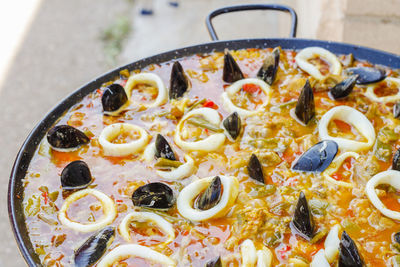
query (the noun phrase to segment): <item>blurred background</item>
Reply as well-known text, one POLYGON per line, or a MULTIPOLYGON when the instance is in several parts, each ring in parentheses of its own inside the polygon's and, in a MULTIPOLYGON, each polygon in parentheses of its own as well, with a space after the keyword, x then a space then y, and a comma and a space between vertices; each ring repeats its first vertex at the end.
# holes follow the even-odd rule
MULTIPOLYGON (((14 0, 0 2, 0 104, 3 110, 0 114, 0 198, 2 205, 0 212, 0 227, 3 237, 0 241, 0 266, 26 266, 18 251, 9 223, 6 205, 7 201, 7 188, 10 171, 19 148, 30 131, 38 122, 56 103, 82 85, 109 70, 145 57, 169 50, 210 41, 204 22, 207 15, 210 11, 224 6, 254 3, 270 3, 285 4, 294 8, 299 16, 298 37, 338 41, 366 46, 400 54, 399 38, 400 26, 400 0, 277 0, 273 1, 205 0, 95 0, 14 0)), ((250 11, 241 13, 228 14, 215 19, 214 23, 221 39, 231 39, 265 37, 288 37, 290 15, 264 11, 250 11)))

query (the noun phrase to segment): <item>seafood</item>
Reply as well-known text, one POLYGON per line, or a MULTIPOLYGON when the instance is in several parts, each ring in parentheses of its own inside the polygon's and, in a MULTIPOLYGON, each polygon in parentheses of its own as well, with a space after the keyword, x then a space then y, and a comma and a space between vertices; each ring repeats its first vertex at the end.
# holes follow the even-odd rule
POLYGON ((163 158, 171 160, 176 160, 175 154, 174 153, 171 147, 165 138, 160 134, 158 134, 156 138, 155 145, 156 150, 155 151, 155 157, 158 158, 163 158))
POLYGON ((313 118, 315 114, 315 110, 314 97, 313 92, 308 80, 307 80, 301 92, 297 103, 295 109, 294 113, 300 121, 306 125, 307 125, 309 121, 313 118))
POLYGON ((240 68, 228 50, 225 50, 224 60, 223 75, 222 80, 228 83, 232 83, 245 78, 240 68))
POLYGON ((93 181, 90 170, 88 166, 84 161, 78 160, 70 163, 64 168, 61 174, 61 184, 63 189, 65 190, 80 189, 85 188, 93 182, 93 181))
POLYGON ((349 95, 352 91, 356 83, 358 76, 359 75, 353 75, 348 78, 347 78, 330 89, 330 93, 333 97, 334 99, 338 99, 343 98, 349 95))
POLYGON ((388 77, 379 83, 375 83, 368 86, 365 95, 372 100, 376 102, 387 103, 395 103, 399 101, 400 101, 400 79, 398 78, 388 77), (385 96, 380 96, 376 95, 375 90, 379 85, 383 84, 383 86, 390 87, 395 87, 398 93, 394 94, 385 96))
POLYGON ((126 93, 124 88, 120 85, 115 83, 106 87, 106 88, 103 93, 101 101, 102 102, 103 110, 104 114, 111 115, 117 115, 123 110, 125 106, 128 102, 128 97, 126 93))
POLYGON ((205 266, 206 267, 222 267, 221 257, 219 255, 218 257, 208 261, 205 266))
POLYGON ((67 125, 58 125, 49 130, 47 134, 47 140, 53 149, 66 152, 71 151, 76 149, 80 146, 89 143, 90 139, 81 131, 71 126, 67 125))
POLYGON ((227 132, 229 137, 231 137, 235 141, 240 134, 241 130, 241 120, 237 112, 235 111, 223 120, 222 124, 225 129, 227 132))
POLYGON ((400 149, 397 149, 393 157, 392 164, 392 169, 395 170, 400 171, 400 149))
POLYGON ((142 186, 138 188, 134 191, 132 195, 132 199, 133 205, 141 207, 145 207, 155 209, 168 209, 172 207, 175 203, 175 199, 173 191, 169 186, 163 183, 157 182, 153 182, 155 183, 150 183, 142 186))
POLYGON ((255 154, 252 154, 250 158, 249 162, 247 166, 247 169, 250 177, 259 182, 264 183, 264 176, 261 163, 255 154))
POLYGON ((334 185, 340 186, 348 188, 354 188, 354 183, 350 182, 339 181, 333 178, 332 177, 331 175, 338 171, 338 170, 345 160, 350 157, 357 159, 359 156, 359 154, 354 152, 345 152, 333 160, 329 167, 323 172, 323 174, 326 180, 330 183, 334 185))
POLYGON ((356 245, 354 242, 346 232, 347 231, 343 231, 340 242, 339 257, 339 262, 338 266, 341 267, 361 267, 365 266, 364 262, 359 253, 356 245))
POLYGON ((307 240, 311 240, 313 238, 316 229, 313 216, 304 193, 300 192, 299 198, 296 206, 293 218, 291 224, 300 236, 307 240))
POLYGON ((172 99, 176 99, 182 97, 184 94, 189 88, 189 81, 186 75, 185 74, 181 64, 177 61, 173 64, 171 72, 170 83, 169 98, 172 99))
POLYGON ((352 68, 348 68, 347 67, 346 72, 351 75, 358 75, 357 82, 355 83, 360 84, 365 84, 376 83, 386 78, 384 70, 376 68, 370 67, 354 67, 352 68))
POLYGON ((263 63, 263 64, 257 74, 257 78, 258 77, 266 82, 267 84, 272 85, 275 80, 277 71, 279 66, 280 50, 279 46, 273 49, 273 51, 269 54, 267 54, 267 56, 263 63))
POLYGON ((208 187, 200 194, 195 203, 195 207, 201 210, 207 210, 217 205, 221 198, 221 193, 222 189, 221 184, 221 180, 219 176, 217 176, 213 178, 208 187))

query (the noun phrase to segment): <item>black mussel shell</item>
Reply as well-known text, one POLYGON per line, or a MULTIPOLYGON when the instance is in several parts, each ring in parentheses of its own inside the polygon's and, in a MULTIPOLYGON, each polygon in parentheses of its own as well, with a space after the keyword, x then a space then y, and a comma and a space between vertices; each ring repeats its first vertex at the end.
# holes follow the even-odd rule
POLYGON ((400 119, 400 102, 396 103, 393 107, 393 116, 398 119, 400 119))
POLYGON ((237 112, 233 112, 233 113, 228 116, 228 117, 224 119, 223 124, 224 127, 232 138, 232 139, 236 140, 240 133, 241 129, 241 121, 240 117, 237 112))
POLYGON ((138 188, 134 191, 132 195, 132 199, 133 205, 138 206, 157 209, 167 209, 171 208, 174 204, 175 200, 174 196, 173 191, 169 186, 163 183, 157 182, 153 182, 155 183, 150 183, 142 186, 138 188))
POLYGON ((395 153, 393 157, 392 164, 392 169, 395 170, 400 171, 400 149, 398 149, 395 153))
POLYGON ((360 75, 357 79, 357 84, 364 84, 375 83, 385 79, 386 75, 384 70, 371 67, 355 67, 351 68, 345 69, 348 74, 360 75))
POLYGON ((205 267, 222 267, 222 264, 220 256, 218 256, 218 257, 211 260, 206 263, 205 267))
POLYGON ((228 83, 232 83, 239 80, 244 79, 244 76, 240 68, 230 53, 226 50, 225 52, 224 59, 223 77, 223 81, 224 81, 228 83))
POLYGON ((61 174, 61 180, 62 188, 66 190, 80 189, 85 188, 93 181, 88 165, 83 161, 79 160, 70 163, 64 168, 61 174))
POLYGON ((313 91, 308 80, 307 80, 301 92, 297 103, 295 109, 295 113, 298 119, 307 125, 308 122, 314 117, 315 113, 315 108, 313 91))
POLYGON ((356 245, 354 242, 345 231, 343 231, 340 242, 339 253, 339 261, 338 266, 341 267, 360 267, 365 266, 364 262, 359 253, 356 245))
POLYGON ((292 169, 297 171, 312 172, 321 172, 325 170, 330 164, 336 155, 338 151, 338 146, 336 142, 329 140, 325 140, 316 144, 310 148, 299 157, 295 162, 292 169))
POLYGON ((295 229, 301 236, 307 240, 308 240, 312 239, 315 233, 315 225, 312 213, 304 193, 300 191, 300 195, 297 203, 292 221, 292 225, 295 229))
POLYGON ((264 181, 264 176, 262 166, 259 160, 255 154, 252 154, 250 158, 249 162, 247 166, 247 169, 250 177, 262 183, 266 183, 264 181))
POLYGON ((189 86, 189 81, 187 77, 184 72, 182 65, 177 61, 175 61, 172 67, 170 81, 170 85, 169 98, 172 99, 176 99, 182 97, 184 93, 188 90, 189 86))
POLYGON ((162 135, 158 134, 156 138, 155 144, 156 148, 155 157, 158 158, 163 158, 176 161, 176 158, 174 152, 173 152, 171 147, 167 141, 162 135))
POLYGON ((345 97, 349 95, 352 91, 356 83, 358 76, 359 75, 353 75, 348 78, 337 84, 332 88, 331 87, 330 92, 334 99, 344 98, 345 97))
POLYGON ((400 232, 398 232, 394 234, 393 237, 393 241, 397 243, 398 244, 400 244, 400 232))
POLYGON ((280 51, 279 47, 275 47, 272 53, 268 54, 262 66, 259 71, 258 70, 257 77, 258 77, 265 81, 267 84, 272 85, 276 77, 276 74, 278 69, 280 56, 280 51))
POLYGON ((106 251, 109 245, 112 241, 114 237, 115 233, 114 227, 108 226, 98 232, 87 239, 74 253, 74 266, 79 267, 85 267, 94 265, 103 255, 106 251))
POLYGON ((64 149, 75 148, 79 146, 84 144, 89 143, 90 139, 81 131, 71 126, 67 125, 58 125, 49 130, 47 134, 47 140, 50 145, 55 148, 64 149))
POLYGON ((221 193, 222 189, 220 177, 216 175, 210 183, 206 190, 199 195, 197 199, 195 204, 196 208, 200 209, 201 210, 206 210, 210 209, 219 203, 221 197, 221 193))
POLYGON ((116 111, 122 107, 128 100, 127 94, 126 93, 123 87, 119 84, 111 84, 104 90, 101 101, 102 101, 103 110, 106 112, 112 112, 116 111))

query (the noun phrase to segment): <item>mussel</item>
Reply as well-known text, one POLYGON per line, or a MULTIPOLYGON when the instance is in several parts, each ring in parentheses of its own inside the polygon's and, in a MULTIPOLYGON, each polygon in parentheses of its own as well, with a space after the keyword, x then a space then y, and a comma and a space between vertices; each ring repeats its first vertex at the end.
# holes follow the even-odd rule
POLYGON ((189 81, 187 77, 184 72, 182 65, 177 61, 173 64, 171 72, 170 83, 169 98, 172 99, 176 99, 182 97, 184 93, 188 90, 189 86, 189 81))
POLYGON ((210 209, 219 203, 221 196, 222 188, 221 184, 221 180, 219 176, 215 176, 209 185, 204 192, 201 193, 198 197, 195 204, 195 207, 201 210, 206 210, 210 209))
POLYGON ((93 181, 90 170, 88 166, 84 161, 78 160, 70 163, 64 168, 61 174, 61 184, 63 189, 65 190, 82 189, 87 187, 93 181))
POLYGON ((365 266, 365 264, 361 256, 360 255, 356 245, 354 242, 346 232, 347 231, 343 231, 340 242, 339 251, 339 261, 338 266, 341 267, 361 267, 365 266))
POLYGON ((395 153, 393 157, 392 164, 392 169, 395 170, 400 171, 400 149, 398 149, 395 153))
POLYGON ((224 61, 223 76, 223 80, 228 83, 232 83, 239 80, 244 79, 244 76, 240 68, 228 50, 225 50, 224 61))
POLYGON ((348 78, 337 84, 333 87, 330 89, 330 93, 334 99, 344 98, 345 97, 349 95, 352 91, 356 83, 358 76, 359 75, 353 75, 348 78))
POLYGON ((67 125, 58 125, 49 130, 47 134, 47 141, 53 148, 58 149, 71 149, 76 148, 81 145, 89 143, 90 139, 81 131, 71 126, 67 125))
POLYGON ((264 176, 261 163, 255 154, 252 154, 248 163, 247 168, 249 175, 252 179, 256 180, 262 183, 266 183, 264 181, 264 176))
POLYGON ((265 81, 267 84, 272 85, 276 77, 277 70, 279 65, 280 53, 280 49, 281 48, 277 47, 270 53, 269 53, 264 61, 262 66, 259 71, 258 70, 257 77, 258 77, 265 81))
POLYGON ((155 183, 150 183, 139 187, 134 191, 132 195, 132 199, 133 205, 138 206, 156 209, 168 209, 172 207, 175 202, 175 198, 172 189, 167 185, 163 183, 157 182, 153 182, 155 183))
POLYGON ((393 107, 393 116, 398 119, 400 119, 400 102, 396 103, 393 107))
POLYGON ((291 223, 292 225, 298 233, 298 234, 307 240, 311 240, 313 237, 315 233, 315 225, 312 213, 304 193, 300 191, 300 194, 295 210, 293 218, 291 223))
POLYGON ((79 267, 85 267, 94 265, 103 255, 106 251, 108 247, 112 242, 115 235, 115 231, 114 227, 108 226, 98 232, 87 239, 74 253, 74 266, 79 267))
POLYGON ((101 101, 103 107, 103 111, 107 113, 111 113, 119 110, 122 106, 126 104, 128 100, 128 97, 126 93, 124 88, 119 84, 111 84, 104 90, 101 101))
POLYGON ((375 83, 385 79, 386 75, 385 76, 385 71, 381 69, 370 67, 355 67, 346 69, 346 73, 353 75, 358 75, 357 82, 355 83, 360 84, 364 84, 375 83))
POLYGON ((315 113, 315 108, 313 91, 308 80, 307 80, 302 90, 298 99, 298 101, 295 108, 295 113, 298 119, 307 125, 308 122, 314 117, 315 113))
POLYGON ((338 145, 336 142, 329 140, 325 140, 316 144, 310 148, 305 152, 297 159, 291 169, 298 171, 311 172, 321 172, 325 170, 330 164, 336 155, 338 151, 338 145))
POLYGON ((240 133, 241 129, 241 120, 237 112, 234 112, 231 114, 223 120, 223 125, 226 130, 233 140, 236 140, 240 133))
POLYGON ((394 234, 393 237, 393 241, 398 244, 400 245, 400 232, 398 232, 394 234))
POLYGON ((222 267, 222 264, 220 256, 219 256, 215 258, 210 260, 206 263, 205 267, 222 267))
POLYGON ((175 161, 176 159, 175 155, 171 147, 165 138, 160 134, 158 134, 156 138, 155 144, 156 148, 155 157, 158 158, 163 158, 175 161))

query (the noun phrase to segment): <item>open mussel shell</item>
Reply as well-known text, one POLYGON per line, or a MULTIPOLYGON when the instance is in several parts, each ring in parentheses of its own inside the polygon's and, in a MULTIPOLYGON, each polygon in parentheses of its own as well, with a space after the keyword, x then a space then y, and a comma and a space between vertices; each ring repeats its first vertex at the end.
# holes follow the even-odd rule
POLYGON ((256 180, 262 183, 266 183, 264 181, 264 177, 263 173, 262 166, 259 160, 255 154, 252 154, 248 163, 247 168, 249 175, 252 179, 256 180))
POLYGON ((298 119, 307 125, 308 122, 314 117, 315 113, 315 107, 313 91, 308 80, 307 80, 301 92, 295 108, 295 113, 298 119))
POLYGON ((340 242, 339 251, 339 261, 338 266, 341 267, 361 267, 365 266, 364 262, 359 253, 356 245, 354 242, 346 232, 347 231, 343 231, 340 242))
POLYGON ((395 170, 400 171, 400 149, 398 149, 395 153, 393 157, 392 164, 392 169, 395 170))
POLYGON ((133 205, 137 206, 150 208, 157 209, 168 209, 172 207, 175 202, 175 198, 172 189, 167 185, 163 183, 157 182, 153 182, 155 183, 150 183, 142 186, 138 188, 134 191, 132 195, 132 199, 133 205))
POLYGON ((121 85, 117 84, 111 84, 104 90, 101 101, 102 102, 103 110, 106 112, 112 112, 116 111, 122 107, 128 101, 128 97, 124 89, 121 85))
POLYGON ((176 99, 182 97, 184 93, 188 90, 189 86, 189 81, 187 77, 184 72, 182 65, 177 61, 173 64, 171 72, 170 83, 169 98, 172 99, 176 99))
POLYGON ((218 257, 208 261, 205 265, 205 267, 222 267, 222 264, 220 256, 218 256, 218 257))
POLYGON ((233 140, 236 140, 240 133, 241 129, 241 120, 237 112, 234 112, 224 119, 223 124, 224 127, 233 140))
POLYGON ((337 84, 332 88, 330 89, 330 93, 334 99, 344 98, 345 97, 349 95, 352 91, 356 83, 358 76, 359 75, 353 75, 348 78, 337 84))
POLYGON ((263 80, 267 83, 267 84, 272 85, 275 80, 277 71, 278 70, 280 55, 280 51, 279 47, 277 47, 270 53, 269 53, 264 61, 262 66, 258 72, 256 76, 263 80))
POLYGON ((400 102, 396 103, 393 107, 393 116, 398 119, 400 119, 400 102))
POLYGON ((220 200, 222 191, 221 180, 219 176, 216 176, 210 183, 206 190, 200 194, 195 203, 195 207, 201 210, 206 210, 210 209, 218 204, 220 200))
POLYGON ((167 141, 162 135, 158 134, 156 138, 155 144, 156 148, 155 157, 158 158, 163 158, 175 161, 176 159, 175 155, 171 147, 167 141))
POLYGON ((360 84, 366 84, 375 83, 385 79, 386 75, 385 76, 385 71, 381 69, 370 67, 355 67, 346 69, 346 73, 353 75, 358 75, 357 82, 355 83, 360 84))
POLYGON ((330 164, 336 155, 338 151, 338 146, 336 142, 329 140, 325 140, 316 144, 310 148, 299 157, 294 163, 292 169, 297 171, 312 172, 321 172, 325 170, 330 164))
POLYGON ((79 267, 85 267, 94 265, 103 255, 113 240, 115 235, 115 231, 114 227, 108 226, 98 232, 87 239, 74 253, 74 266, 79 267))
POLYGON ((62 188, 66 190, 70 190, 79 189, 85 188, 92 183, 93 180, 91 174, 90 170, 88 166, 84 161, 78 160, 70 163, 64 168, 61 174, 61 180, 62 188))
POLYGON ((295 210, 293 218, 291 223, 292 225, 298 233, 298 234, 307 240, 311 240, 313 238, 315 231, 315 225, 312 213, 304 193, 300 191, 300 194, 295 210))
POLYGON ((84 133, 77 129, 71 126, 67 125, 58 125, 49 130, 47 134, 47 140, 50 145, 55 148, 62 149, 68 149, 75 148, 81 145, 88 143, 90 140, 84 133))
POLYGON ((224 81, 228 83, 232 83, 239 80, 244 79, 244 76, 240 68, 230 53, 226 50, 225 51, 224 60, 223 77, 223 81, 224 81))

